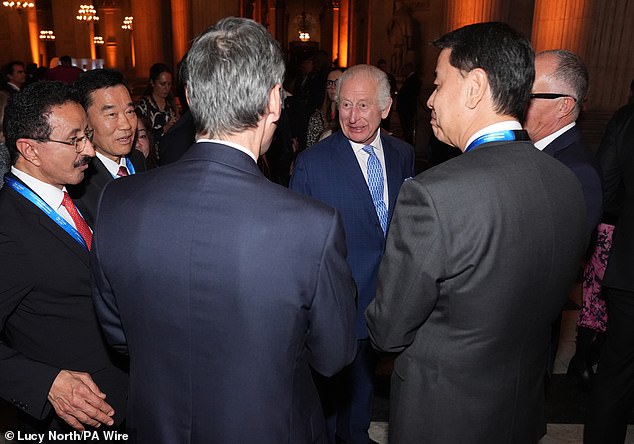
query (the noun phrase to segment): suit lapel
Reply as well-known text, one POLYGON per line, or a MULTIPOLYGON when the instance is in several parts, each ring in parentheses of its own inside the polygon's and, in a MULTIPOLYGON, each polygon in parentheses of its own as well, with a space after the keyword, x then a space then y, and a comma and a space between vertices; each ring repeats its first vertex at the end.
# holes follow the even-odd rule
POLYGON ((397 151, 393 148, 387 139, 381 136, 382 146, 384 151, 385 167, 387 176, 388 196, 389 203, 388 210, 389 215, 392 214, 396 201, 400 187, 404 179, 400 173, 398 167, 399 159, 397 151))
POLYGON ((41 211, 34 207, 39 213, 39 224, 68 248, 73 251, 83 263, 88 267, 89 265, 89 254, 87 249, 82 245, 81 245, 64 230, 45 214, 41 211))
POLYGON ((92 161, 92 165, 93 169, 91 177, 84 179, 84 182, 90 182, 94 186, 98 187, 101 191, 113 178, 112 174, 108 170, 99 158, 95 156, 92 161))
POLYGON ((335 168, 339 169, 338 177, 342 177, 347 178, 353 191, 352 195, 359 196, 363 196, 364 202, 364 206, 372 217, 379 223, 378 216, 366 181, 355 154, 351 147, 350 143, 346 137, 339 131, 337 134, 338 140, 333 145, 333 163, 335 168))
MULTIPOLYGON (((7 186, 9 192, 11 192, 33 218, 34 224, 39 225, 68 248, 73 251, 83 263, 87 266, 89 265, 89 257, 88 250, 82 245, 80 245, 77 241, 55 222, 45 213, 23 196, 11 188, 7 186)), ((28 186, 21 181, 16 176, 10 175, 16 180, 28 188, 28 186)))

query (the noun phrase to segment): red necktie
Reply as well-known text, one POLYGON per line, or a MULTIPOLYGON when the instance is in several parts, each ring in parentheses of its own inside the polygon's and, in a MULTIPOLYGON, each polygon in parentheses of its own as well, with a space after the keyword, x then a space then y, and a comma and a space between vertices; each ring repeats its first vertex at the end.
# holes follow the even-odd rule
POLYGON ((72 200, 69 196, 67 192, 64 193, 62 204, 67 210, 74 222, 77 230, 80 234, 86 243, 88 250, 90 250, 92 241, 92 233, 87 223, 80 214, 72 200))
POLYGON ((117 176, 120 177, 128 176, 129 174, 127 169, 125 166, 121 165, 117 173, 117 176))

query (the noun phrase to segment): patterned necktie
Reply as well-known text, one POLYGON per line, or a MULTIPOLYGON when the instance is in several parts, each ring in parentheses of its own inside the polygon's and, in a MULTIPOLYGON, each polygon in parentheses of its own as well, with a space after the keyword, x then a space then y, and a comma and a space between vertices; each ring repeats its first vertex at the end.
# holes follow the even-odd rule
POLYGON ((117 176, 120 177, 128 176, 129 174, 127 169, 125 166, 121 165, 117 173, 117 176))
POLYGON ((73 220, 75 224, 76 229, 85 241, 88 250, 90 250, 92 241, 92 233, 88 225, 79 212, 72 200, 69 196, 67 192, 64 193, 62 204, 66 209, 73 220))
POLYGON ((368 186, 376 211, 381 227, 385 235, 387 228, 388 212, 384 200, 384 186, 383 171, 380 162, 371 145, 367 145, 362 150, 369 154, 368 163, 368 167, 367 171, 368 175, 368 186))

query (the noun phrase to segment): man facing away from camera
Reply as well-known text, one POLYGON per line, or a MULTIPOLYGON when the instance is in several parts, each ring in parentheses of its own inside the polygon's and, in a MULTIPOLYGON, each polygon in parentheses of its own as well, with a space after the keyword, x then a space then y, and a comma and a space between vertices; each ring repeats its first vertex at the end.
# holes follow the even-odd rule
POLYGON ((390 443, 534 443, 545 433, 543 384, 550 328, 565 301, 576 274, 587 237, 584 200, 580 185, 574 174, 559 161, 535 148, 519 123, 529 99, 534 75, 533 51, 528 40, 503 23, 479 23, 450 32, 433 43, 441 49, 436 66, 435 89, 428 101, 433 131, 439 140, 462 149, 463 154, 423 173, 403 185, 398 198, 384 256, 379 270, 377 296, 366 312, 371 339, 379 350, 398 353, 391 381, 390 443))
POLYGON ((108 341, 118 350, 129 354, 131 373, 127 431, 137 443, 319 443, 326 442, 323 415, 310 368, 329 377, 349 363, 355 355, 354 320, 354 283, 345 260, 346 250, 342 225, 336 210, 269 182, 258 169, 256 159, 269 148, 281 111, 280 89, 285 69, 281 49, 264 27, 248 19, 224 18, 197 38, 187 55, 187 94, 198 138, 177 163, 107 184, 100 202, 94 246, 95 305, 108 341))

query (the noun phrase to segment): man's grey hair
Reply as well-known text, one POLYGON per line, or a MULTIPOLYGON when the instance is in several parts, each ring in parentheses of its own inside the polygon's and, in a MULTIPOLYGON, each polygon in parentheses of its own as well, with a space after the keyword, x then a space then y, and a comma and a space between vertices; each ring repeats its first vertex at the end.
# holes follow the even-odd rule
POLYGON ((375 81, 377 85, 377 95, 376 99, 381 110, 382 111, 386 109, 391 98, 389 81, 386 73, 374 65, 361 64, 359 65, 355 65, 345 70, 337 83, 336 98, 336 102, 339 103, 339 97, 341 88, 344 83, 354 76, 364 76, 375 81))
POLYGON ((277 84, 282 84, 285 67, 283 57, 278 44, 264 27, 255 21, 242 18, 228 17, 221 20, 196 38, 186 58, 186 89, 193 120, 198 134, 204 134, 214 138, 240 133, 247 129, 257 127, 258 122, 268 109, 270 91, 277 84))
POLYGON ((557 67, 552 76, 552 78, 556 79, 566 84, 573 91, 573 95, 577 100, 575 107, 575 111, 578 116, 586 99, 589 86, 589 77, 587 69, 582 59, 575 53, 565 50, 560 49, 558 50, 551 50, 540 52, 539 56, 545 55, 554 56, 557 60, 557 67))

